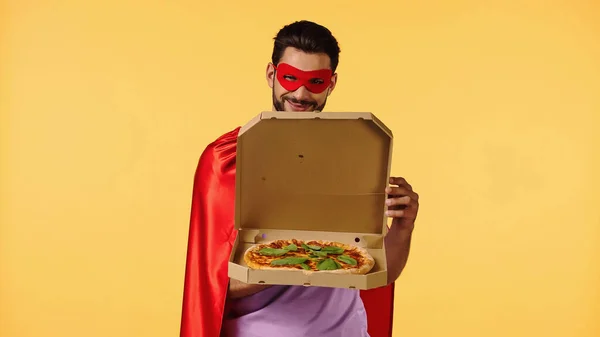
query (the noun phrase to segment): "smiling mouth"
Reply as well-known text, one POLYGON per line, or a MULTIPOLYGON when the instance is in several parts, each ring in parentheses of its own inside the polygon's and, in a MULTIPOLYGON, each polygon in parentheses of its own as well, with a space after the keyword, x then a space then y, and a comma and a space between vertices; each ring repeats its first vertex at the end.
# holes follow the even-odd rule
POLYGON ((315 105, 314 103, 306 102, 293 101, 288 99, 289 100, 286 100, 294 110, 297 110, 304 111, 309 109, 315 105))

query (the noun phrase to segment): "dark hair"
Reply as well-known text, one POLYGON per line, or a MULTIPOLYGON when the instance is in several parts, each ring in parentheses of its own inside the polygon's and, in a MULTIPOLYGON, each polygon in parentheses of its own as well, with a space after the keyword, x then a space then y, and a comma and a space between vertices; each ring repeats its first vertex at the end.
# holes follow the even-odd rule
POLYGON ((274 38, 274 46, 272 56, 272 63, 277 65, 287 47, 292 47, 307 53, 325 53, 330 57, 331 67, 334 73, 338 65, 340 49, 337 41, 330 31, 330 30, 323 26, 310 21, 302 20, 290 24, 283 27, 274 38))

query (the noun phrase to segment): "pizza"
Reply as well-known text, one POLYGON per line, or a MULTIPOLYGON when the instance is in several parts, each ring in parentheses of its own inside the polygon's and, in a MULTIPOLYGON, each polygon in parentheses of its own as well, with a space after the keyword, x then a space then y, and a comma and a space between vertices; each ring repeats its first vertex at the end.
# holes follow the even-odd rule
POLYGON ((253 245, 244 252, 244 260, 248 267, 252 269, 273 270, 297 270, 308 274, 318 272, 345 274, 366 274, 374 267, 375 261, 365 248, 327 240, 315 240, 305 241, 293 239, 294 240, 275 240, 253 245))

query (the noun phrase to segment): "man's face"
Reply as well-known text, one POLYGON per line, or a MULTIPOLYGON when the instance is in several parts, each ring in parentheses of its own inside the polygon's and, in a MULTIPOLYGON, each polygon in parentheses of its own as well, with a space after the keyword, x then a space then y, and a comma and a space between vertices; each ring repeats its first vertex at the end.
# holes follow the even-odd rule
POLYGON ((322 111, 325 106, 328 96, 333 90, 335 86, 337 78, 337 74, 332 74, 330 67, 330 59, 328 55, 324 53, 314 54, 309 54, 293 48, 287 48, 278 64, 274 65, 270 63, 267 68, 267 80, 269 85, 272 89, 273 101, 273 108, 278 111, 312 111, 317 110, 322 111))

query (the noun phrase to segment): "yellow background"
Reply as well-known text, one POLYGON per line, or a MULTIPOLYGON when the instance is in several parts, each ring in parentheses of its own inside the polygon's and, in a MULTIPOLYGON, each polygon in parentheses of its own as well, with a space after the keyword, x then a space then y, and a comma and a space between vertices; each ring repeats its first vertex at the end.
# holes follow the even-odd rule
POLYGON ((264 77, 275 33, 285 24, 298 19, 311 19, 328 26, 339 40, 342 50, 338 84, 326 109, 372 111, 395 131, 394 174, 407 177, 421 196, 421 208, 408 268, 397 284, 395 336, 526 337, 600 337, 600 178, 600 133, 600 5, 593 0, 581 1, 384 1, 236 1, 41 1, 3 0, 0 9, 0 197, 0 337, 79 336, 178 336, 192 182, 197 160, 207 143, 270 107, 271 94, 264 77))

